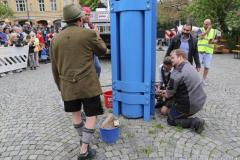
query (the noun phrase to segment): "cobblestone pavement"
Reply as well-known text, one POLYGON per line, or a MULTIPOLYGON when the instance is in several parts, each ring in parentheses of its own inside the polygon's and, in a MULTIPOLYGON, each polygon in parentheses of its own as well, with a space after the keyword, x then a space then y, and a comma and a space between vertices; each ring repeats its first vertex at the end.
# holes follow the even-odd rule
MULTIPOLYGON (((201 135, 196 134, 186 129, 171 127, 167 125, 165 117, 156 114, 152 121, 145 123, 142 119, 134 120, 128 120, 121 117, 121 136, 115 145, 107 145, 100 140, 98 133, 95 134, 93 148, 96 148, 98 153, 96 159, 128 160, 129 159, 143 160, 174 159, 199 159, 203 160, 208 159, 240 159, 240 60, 233 59, 233 55, 214 55, 212 67, 209 78, 209 85, 205 87, 208 97, 207 102, 203 110, 197 116, 206 119, 206 128, 201 135)), ((51 75, 50 64, 43 65, 35 71, 28 70, 21 73, 12 74, 0 79, 0 160, 21 160, 25 159, 50 160, 76 160, 79 152, 79 138, 72 125, 70 115, 64 112, 60 96, 56 88, 51 75)), ((110 73, 111 69, 109 60, 101 60, 103 71, 101 78, 102 85, 107 85, 111 83, 111 77, 110 73)), ((157 62, 162 61, 163 53, 157 52, 157 62)), ((106 90, 110 88, 102 88, 106 90)))

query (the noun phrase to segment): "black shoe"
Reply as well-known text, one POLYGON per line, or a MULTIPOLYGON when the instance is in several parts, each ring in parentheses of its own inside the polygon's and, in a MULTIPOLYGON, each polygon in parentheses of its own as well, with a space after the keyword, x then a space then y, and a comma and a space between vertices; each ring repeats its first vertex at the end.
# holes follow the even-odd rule
POLYGON ((195 119, 194 117, 194 120, 192 124, 194 125, 192 127, 196 133, 201 134, 201 133, 204 129, 205 120, 201 119, 196 117, 195 119))
POLYGON ((85 160, 94 158, 96 155, 96 151, 97 150, 93 149, 88 148, 88 151, 86 153, 82 154, 81 154, 78 156, 78 160, 85 160))

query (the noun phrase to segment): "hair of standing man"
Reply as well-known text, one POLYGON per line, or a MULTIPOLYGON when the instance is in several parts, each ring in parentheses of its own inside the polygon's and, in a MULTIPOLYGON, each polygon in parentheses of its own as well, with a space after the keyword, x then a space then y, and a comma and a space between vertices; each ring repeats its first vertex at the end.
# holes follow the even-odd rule
POLYGON ((171 58, 170 56, 166 56, 163 61, 163 64, 167 65, 171 65, 172 67, 172 63, 171 58))
POLYGON ((191 30, 192 28, 192 23, 190 19, 188 19, 186 20, 184 25, 189 26, 191 26, 191 30))
POLYGON ((76 21, 82 20, 80 16, 79 18, 69 21, 65 22, 68 24, 66 25, 70 25, 76 23, 78 22, 76 21))
POLYGON ((192 24, 188 19, 185 24, 186 26, 190 26, 192 31, 192 24))
POLYGON ((211 24, 211 22, 212 24, 211 19, 205 19, 204 22, 205 24, 205 22, 211 24))
POLYGON ((176 57, 183 57, 184 59, 188 58, 186 56, 186 52, 185 54, 184 50, 180 49, 176 49, 172 51, 171 54, 174 53, 178 56, 176 57))

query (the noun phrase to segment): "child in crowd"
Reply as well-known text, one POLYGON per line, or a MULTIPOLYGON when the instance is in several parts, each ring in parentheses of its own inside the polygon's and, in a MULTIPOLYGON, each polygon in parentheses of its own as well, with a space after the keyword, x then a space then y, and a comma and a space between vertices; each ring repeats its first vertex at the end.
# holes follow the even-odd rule
MULTIPOLYGON (((170 56, 164 57, 163 64, 159 65, 158 69, 159 73, 159 84, 157 84, 156 89, 156 90, 160 90, 166 89, 168 83, 170 79, 171 72, 173 69, 171 60, 170 56)), ((165 98, 161 97, 157 95, 156 94, 157 104, 156 103, 155 108, 159 109, 160 113, 164 115, 167 115, 167 110, 171 105, 171 100, 165 100, 165 98)))
POLYGON ((37 38, 35 37, 35 33, 33 32, 30 33, 29 49, 29 61, 30 69, 32 70, 34 69, 35 71, 37 66, 36 59, 37 54, 35 53, 36 51, 36 49, 35 49, 38 44, 39 43, 37 38))

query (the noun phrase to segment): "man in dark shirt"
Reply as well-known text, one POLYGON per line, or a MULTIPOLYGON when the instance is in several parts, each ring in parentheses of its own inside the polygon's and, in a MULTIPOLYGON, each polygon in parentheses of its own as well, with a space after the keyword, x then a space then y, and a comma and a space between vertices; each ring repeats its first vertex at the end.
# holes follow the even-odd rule
POLYGON ((200 71, 201 65, 199 60, 199 56, 197 48, 197 41, 191 34, 192 29, 192 25, 187 23, 183 26, 182 32, 181 33, 177 35, 172 39, 167 51, 166 56, 170 56, 170 53, 175 49, 180 49, 184 50, 185 53, 188 60, 192 65, 193 63, 193 58, 195 63, 197 71, 200 71))
POLYGON ((199 75, 196 70, 186 59, 186 55, 184 51, 180 49, 176 49, 171 52, 171 60, 174 67, 166 90, 157 90, 157 94, 166 98, 174 98, 174 103, 168 113, 168 124, 174 126, 179 125, 184 128, 192 128, 195 132, 200 133, 202 132, 205 120, 196 117, 194 118, 188 118, 196 113, 201 110, 206 100, 206 95, 203 89, 202 83, 199 75))

